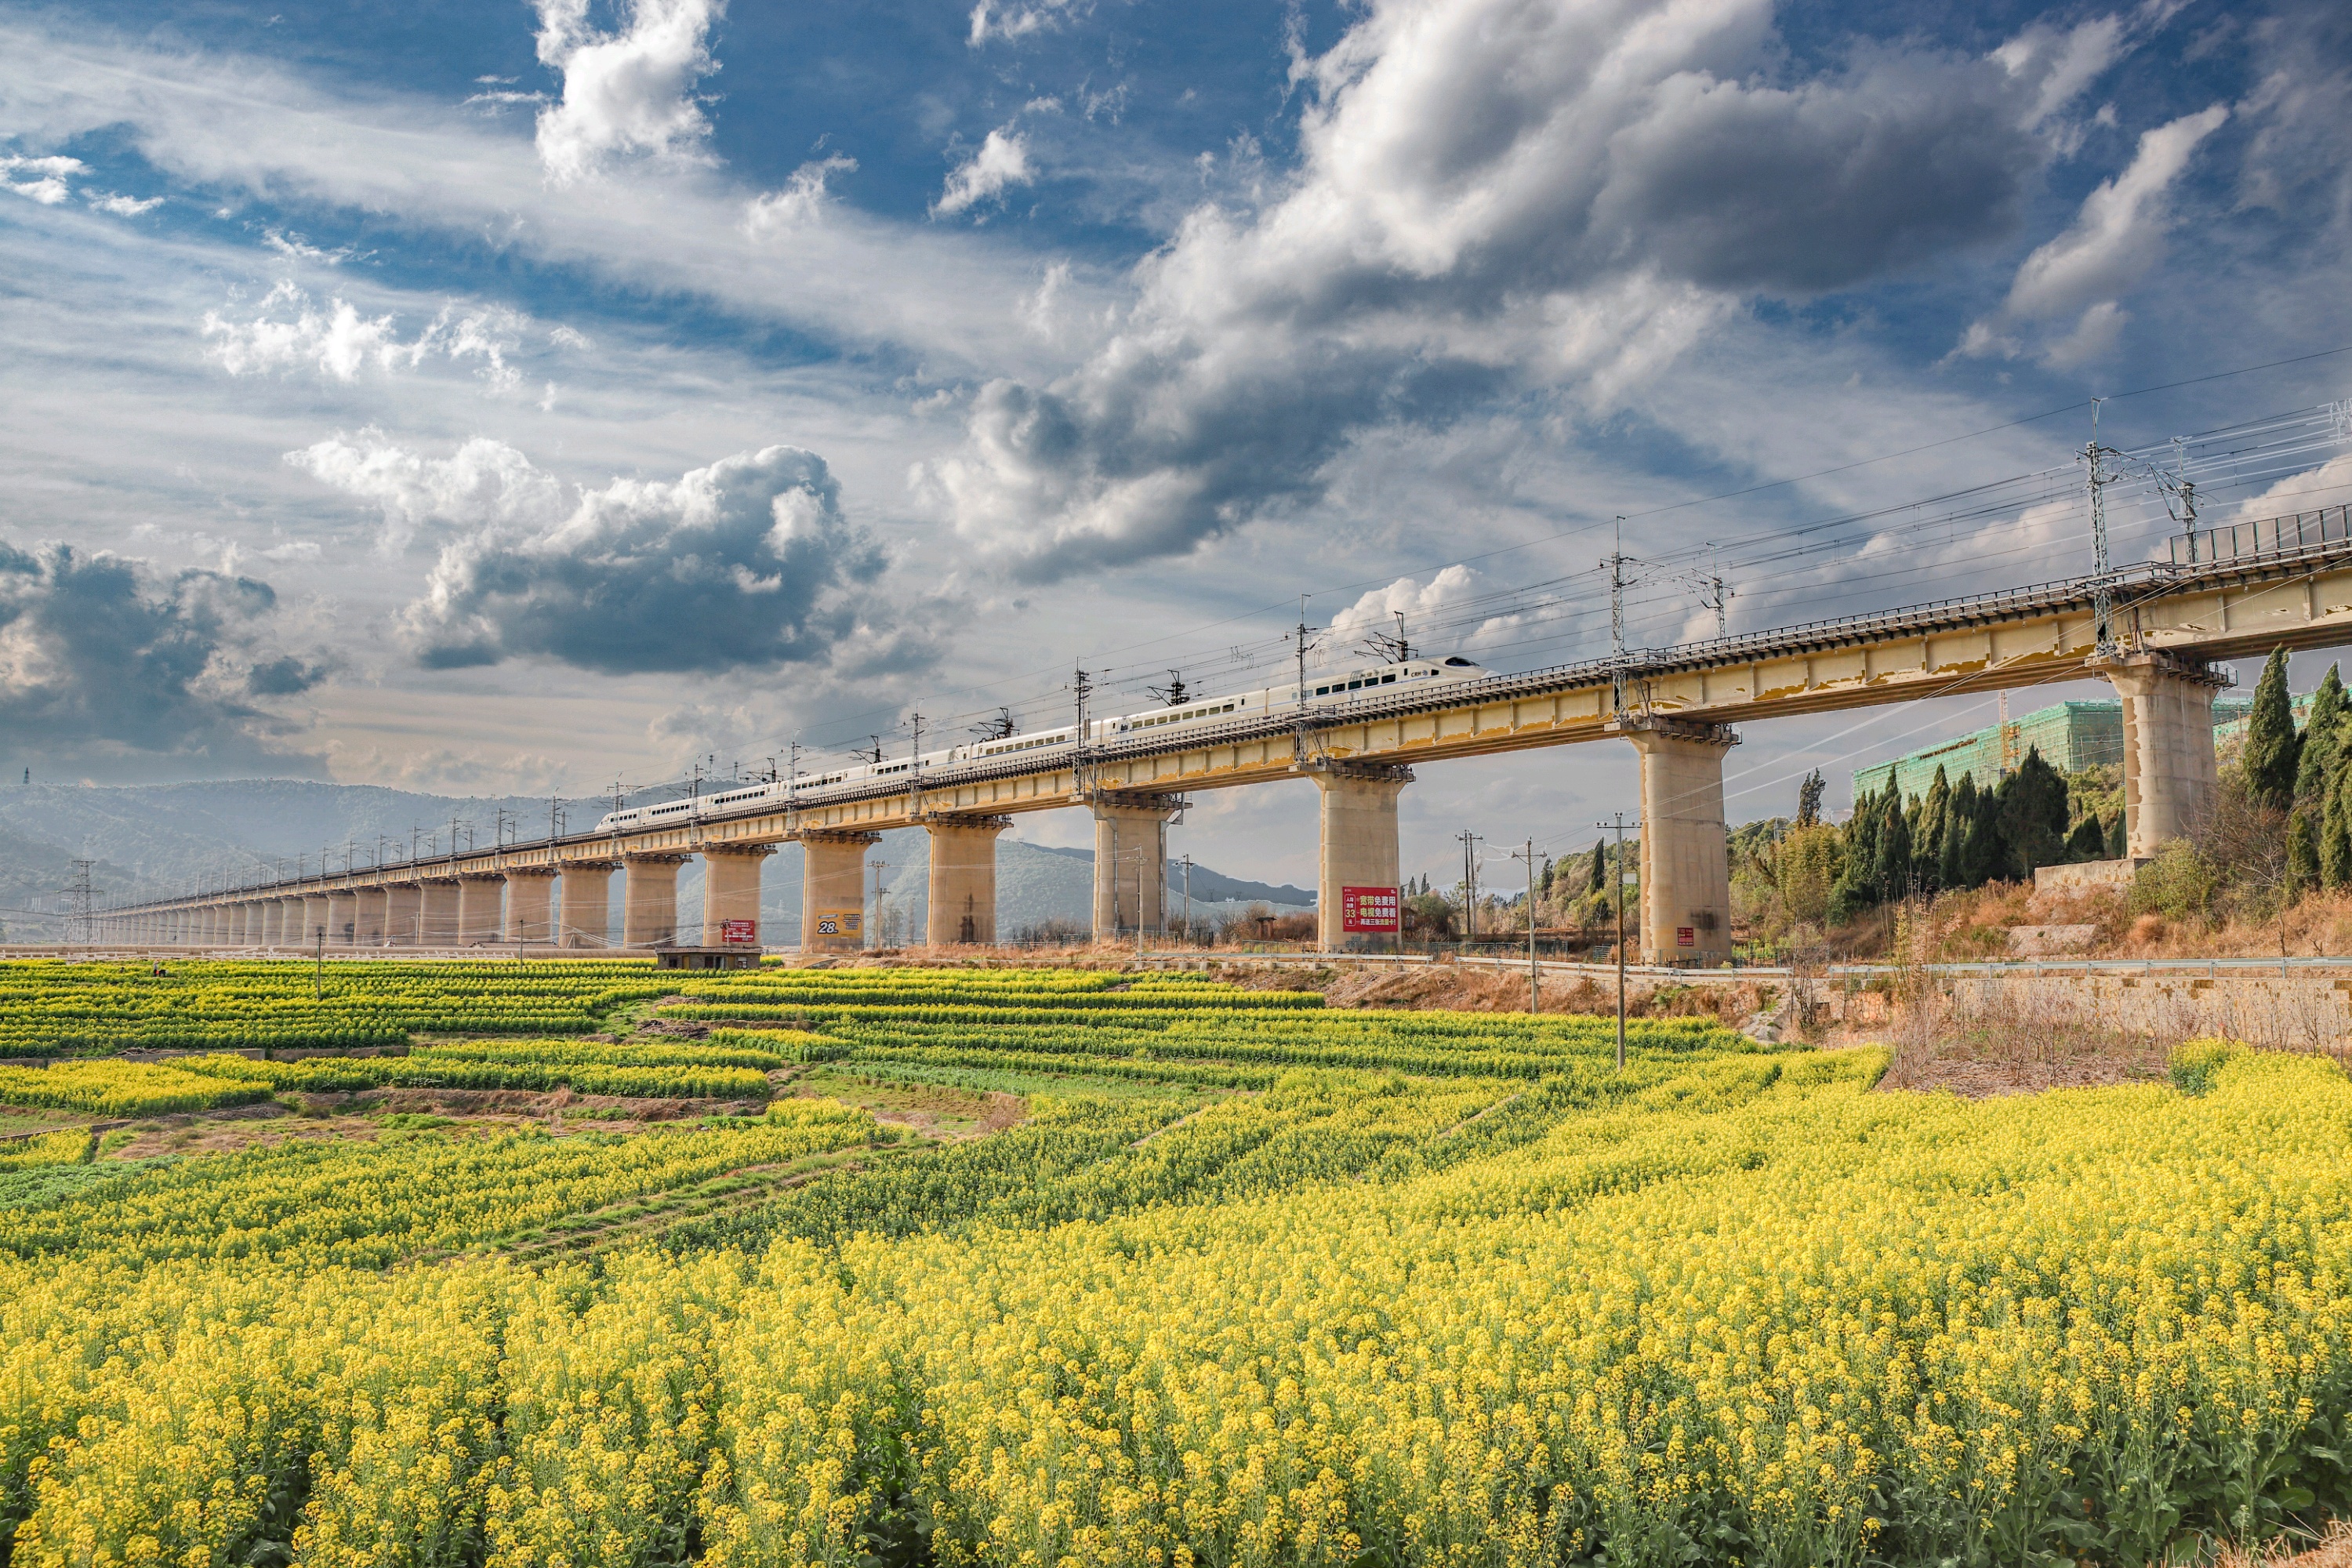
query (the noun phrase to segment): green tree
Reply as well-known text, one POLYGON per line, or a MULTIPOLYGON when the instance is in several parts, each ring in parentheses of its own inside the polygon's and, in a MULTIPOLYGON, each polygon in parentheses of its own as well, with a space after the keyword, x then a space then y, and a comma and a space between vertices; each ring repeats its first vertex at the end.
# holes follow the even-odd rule
POLYGON ((1952 792, 1944 766, 1939 763, 1923 805, 1913 846, 1914 879, 1922 890, 1932 892, 1943 888, 1944 853, 1952 797, 1952 792))
POLYGON ((1812 826, 1820 821, 1820 805, 1825 788, 1825 781, 1820 770, 1815 768, 1801 784, 1796 826, 1800 827, 1812 826))
POLYGON ((2064 858, 2069 815, 2064 780, 2040 754, 2034 746, 2013 773, 2002 781, 1997 793, 2000 826, 2005 855, 1999 872, 2018 879, 2030 879, 2034 868, 2060 862, 2064 858))
POLYGON ((1894 901, 1907 897, 1912 889, 1913 874, 1912 836, 1909 816, 1892 781, 1881 805, 1882 821, 1876 837, 1875 863, 1871 883, 1880 901, 1894 901))
POLYGON ((2320 885, 2322 880, 2320 824, 2325 809, 2315 803, 2298 802, 2290 814, 2287 830, 2287 874, 2290 891, 2300 891, 2320 885))
POLYGON ((2315 692, 2303 732, 2295 787, 2296 800, 2314 804, 2315 818, 2322 812, 2339 765, 2346 727, 2347 697, 2336 666, 2332 664, 2315 692))
POLYGON ((2323 886, 2331 889, 2352 887, 2352 768, 2339 768, 2327 794, 2320 826, 2319 843, 2320 879, 2323 886))
POLYGON ((2068 837, 2065 846, 2065 858, 2071 864, 2105 859, 2106 834, 2096 816, 2085 816, 2068 837))
POLYGON ((2003 873, 2009 862, 2008 847, 2002 832, 2000 791, 1996 787, 1978 790, 1971 816, 1966 826, 1961 853, 1961 888, 1979 888, 2003 873))
POLYGON ((1977 791, 1971 773, 1964 773, 1957 788, 1953 791, 1938 849, 1938 883, 1943 889, 1955 889, 1973 885, 1967 880, 1966 858, 1968 837, 1976 815, 1977 791))
POLYGON ((1591 897, 1598 897, 1605 893, 1607 887, 1607 852, 1605 840, 1596 840, 1591 855, 1585 892, 1591 897))
POLYGON ((2281 810, 2290 808, 2294 795, 2300 760, 2301 737, 2296 732, 2287 685, 2288 660, 2284 648, 2278 648, 2269 656, 2255 690, 2249 717, 2242 760, 2247 792, 2256 804, 2281 810))

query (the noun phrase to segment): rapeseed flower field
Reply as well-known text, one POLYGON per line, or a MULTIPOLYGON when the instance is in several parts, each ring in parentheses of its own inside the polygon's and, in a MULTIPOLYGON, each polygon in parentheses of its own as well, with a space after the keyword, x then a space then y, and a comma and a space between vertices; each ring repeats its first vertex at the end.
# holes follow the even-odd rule
POLYGON ((1256 1568, 1260 1565, 2154 1563, 2342 1511, 2352 1483, 2352 1086, 2333 1062, 2210 1044, 2182 1052, 2171 1082, 1981 1102, 1879 1091, 1883 1053, 1761 1046, 1704 1021, 1642 1026, 1624 1072, 1595 1020, 1337 1011, 1311 996, 1106 972, 845 970, 709 977, 673 991, 644 973, 587 975, 534 1005, 572 1010, 614 1038, 410 1039, 407 1056, 262 1060, 226 1038, 164 1064, 74 1059, 113 1088, 145 1072, 268 1093, 374 1093, 408 1073, 748 1073, 775 1095, 764 1115, 710 1115, 631 1136, 449 1127, 108 1165, 87 1133, 58 1133, 0 1171, 0 1519, 12 1564, 837 1564, 844 1568, 1256 1568), (1025 1117, 989 1136, 932 1142, 796 1083, 1021 1088, 1025 1117), (662 1222, 535 1262, 514 1239, 641 1210, 662 1222), (663 1217, 663 1195, 761 1181, 757 1200, 663 1217))

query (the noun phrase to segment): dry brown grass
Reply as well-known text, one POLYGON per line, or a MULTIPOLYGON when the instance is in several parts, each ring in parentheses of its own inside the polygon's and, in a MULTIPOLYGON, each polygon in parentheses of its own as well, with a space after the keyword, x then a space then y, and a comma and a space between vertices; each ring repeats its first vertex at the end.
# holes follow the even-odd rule
POLYGON ((2288 1539, 2247 1550, 2225 1546, 2214 1558, 2214 1568, 2352 1568, 2352 1524, 2338 1521, 2327 1526, 2315 1545, 2305 1540, 2288 1539))

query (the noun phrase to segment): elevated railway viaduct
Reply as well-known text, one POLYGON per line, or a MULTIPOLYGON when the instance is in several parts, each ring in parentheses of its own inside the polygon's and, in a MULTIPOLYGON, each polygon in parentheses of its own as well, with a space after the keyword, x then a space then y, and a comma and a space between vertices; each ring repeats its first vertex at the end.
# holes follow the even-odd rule
POLYGON ((488 942, 720 946, 758 918, 761 861, 786 841, 803 845, 803 946, 814 952, 860 947, 865 850, 885 828, 919 826, 930 836, 928 941, 936 945, 995 940, 995 838, 1019 813, 1086 806, 1096 818, 1094 923, 1097 935, 1163 927, 1166 826, 1192 793, 1307 779, 1321 793, 1318 899, 1324 946, 1350 945, 1339 922, 1341 887, 1394 887, 1399 880, 1398 801, 1420 763, 1603 741, 1632 744, 1641 760, 1640 947, 1646 962, 1726 961, 1731 934, 1722 767, 1738 724, 2086 677, 2109 680, 2123 701, 2128 853, 2144 856, 2200 818, 2218 783, 2210 716, 2219 660, 2352 642, 2352 515, 2335 508, 2176 537, 2173 559, 2112 574, 1670 647, 1425 690, 1394 689, 1292 715, 1256 715, 1167 738, 1136 735, 1041 763, 1012 756, 803 795, 790 807, 615 834, 577 834, 330 875, 280 880, 105 910, 100 934, 111 941, 238 946, 457 946, 488 942), (700 919, 679 919, 677 868, 698 856, 706 870, 700 919), (608 929, 610 878, 625 876, 622 930, 608 929))

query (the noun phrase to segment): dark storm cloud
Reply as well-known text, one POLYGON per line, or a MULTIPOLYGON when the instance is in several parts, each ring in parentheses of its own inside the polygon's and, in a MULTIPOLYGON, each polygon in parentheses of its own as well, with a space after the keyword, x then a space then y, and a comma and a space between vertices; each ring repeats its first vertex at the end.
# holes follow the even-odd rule
POLYGON ((974 397, 963 451, 927 470, 962 532, 1032 579, 1186 551, 1266 510, 1319 495, 1325 468, 1347 445, 1388 422, 1444 423, 1515 384, 1556 387, 1584 405, 1605 406, 1653 375, 1748 295, 1798 296, 1848 287, 2015 227, 2021 194, 2047 153, 2035 135, 2062 48, 2015 49, 2004 59, 1876 49, 1815 77, 1775 85, 1770 7, 1755 0, 1706 0, 1664 9, 1630 0, 1382 0, 1305 73, 1315 96, 1301 130, 1302 166, 1276 200, 1246 214, 1203 206, 1137 272, 1137 301, 1109 338, 1071 374, 1045 386, 995 381, 974 397))
POLYGON ((162 571, 142 561, 50 545, 29 551, 0 542, 0 747, 6 765, 58 773, 142 777, 155 765, 266 771, 311 767, 311 760, 278 750, 270 739, 281 727, 268 713, 239 700, 244 693, 270 694, 273 677, 255 674, 291 660, 258 647, 278 599, 267 583, 205 570, 162 571))
POLYGON ((435 668, 485 665, 518 656, 541 656, 605 673, 708 671, 831 663, 872 635, 878 607, 862 590, 885 564, 879 550, 841 515, 838 487, 820 458, 798 448, 778 446, 728 458, 672 482, 622 480, 583 493, 571 515, 531 532, 493 524, 446 547, 425 596, 405 617, 421 662, 435 668))

